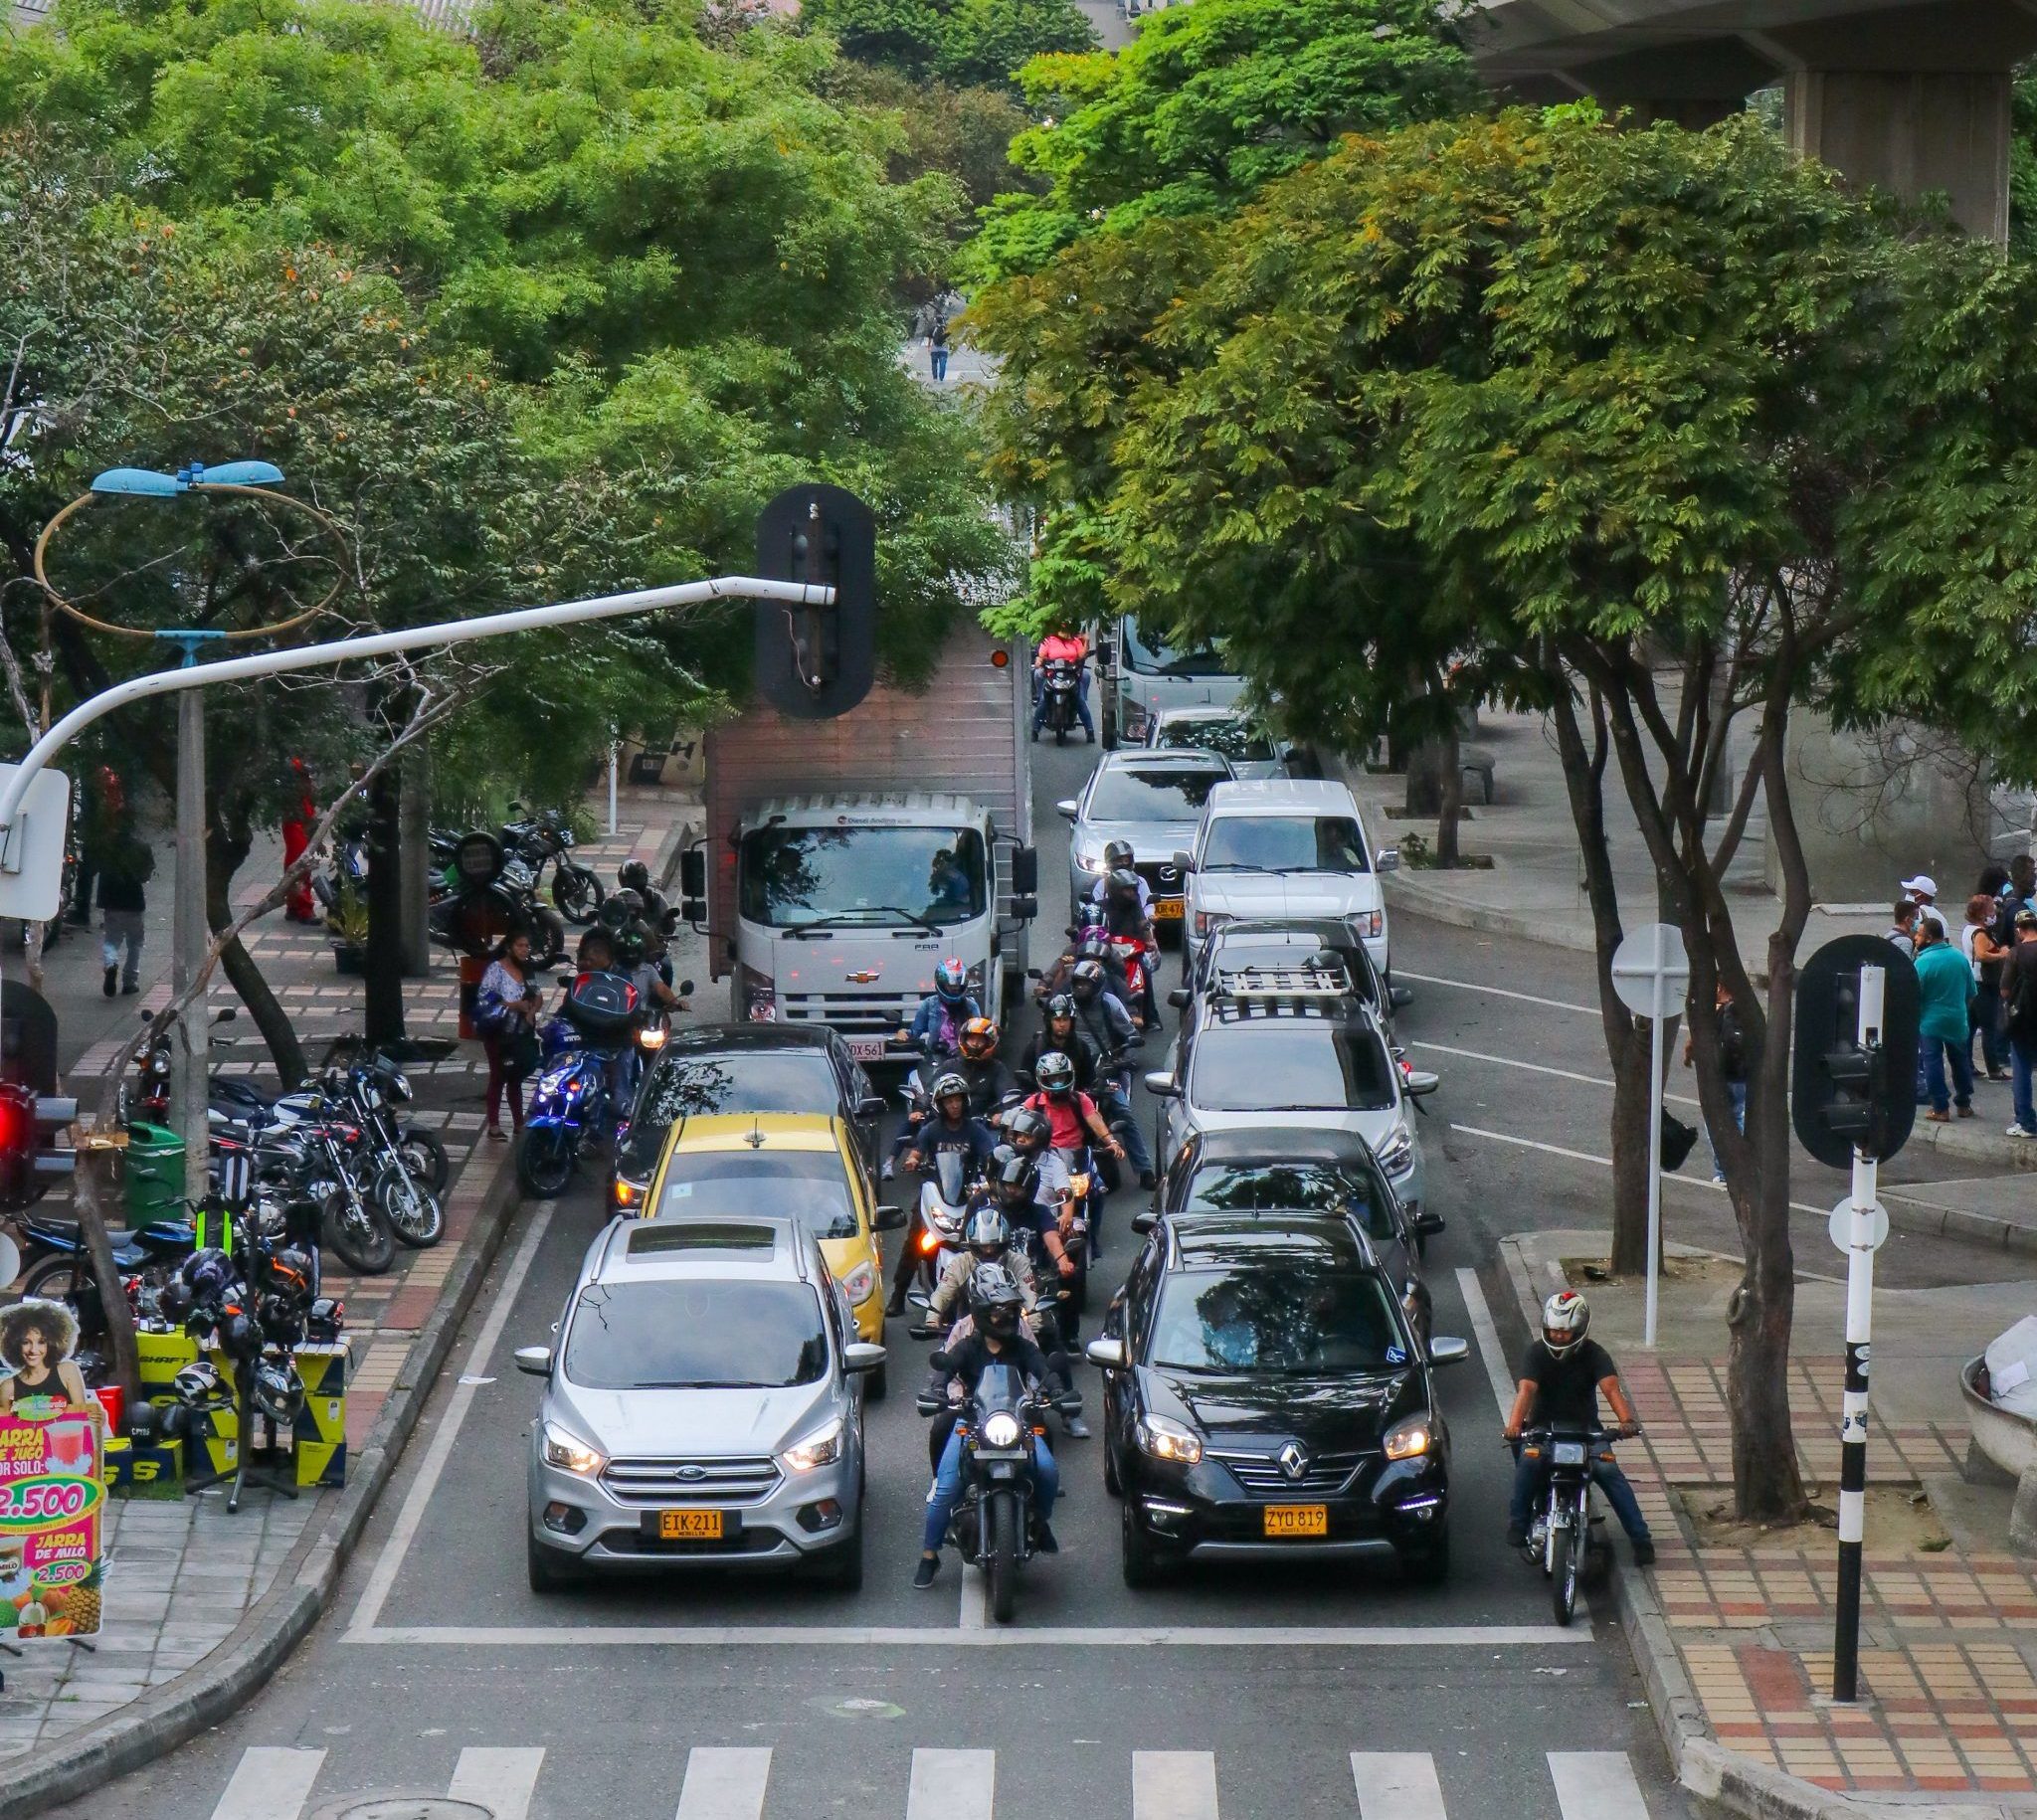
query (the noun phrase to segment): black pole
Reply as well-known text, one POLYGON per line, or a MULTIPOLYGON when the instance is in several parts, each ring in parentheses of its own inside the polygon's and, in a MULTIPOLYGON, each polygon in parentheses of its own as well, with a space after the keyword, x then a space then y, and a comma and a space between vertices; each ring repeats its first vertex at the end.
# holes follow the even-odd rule
POLYGON ((365 1038, 377 1046, 402 1043, 406 1036, 403 1001, 403 951, 401 862, 400 789, 391 767, 378 772, 370 787, 367 895, 368 935, 365 963, 365 1038))

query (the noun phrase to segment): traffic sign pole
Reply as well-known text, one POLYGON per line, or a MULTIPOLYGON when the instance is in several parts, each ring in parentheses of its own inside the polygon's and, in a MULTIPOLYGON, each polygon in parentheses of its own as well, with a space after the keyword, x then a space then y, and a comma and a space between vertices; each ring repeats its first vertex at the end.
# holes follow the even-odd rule
POLYGON ((1613 958, 1611 970, 1615 993, 1629 1009, 1651 1020, 1651 1049, 1649 1095, 1649 1162, 1644 1329, 1644 1346, 1652 1350, 1656 1346, 1661 1225, 1661 1139, 1664 1091, 1664 1025, 1685 995, 1689 974, 1687 953, 1679 930, 1660 923, 1638 929, 1622 941, 1613 958))

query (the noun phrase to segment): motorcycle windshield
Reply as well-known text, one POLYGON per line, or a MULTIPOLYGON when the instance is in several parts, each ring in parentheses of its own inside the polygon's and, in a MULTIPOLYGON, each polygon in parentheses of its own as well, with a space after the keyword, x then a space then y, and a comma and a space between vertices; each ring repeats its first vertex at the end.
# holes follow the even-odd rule
POLYGON ((1023 1381, 1016 1365, 994 1359, 984 1368, 977 1381, 975 1398, 980 1414, 985 1417, 999 1410, 1018 1411, 1023 1396, 1023 1381))
POLYGON ((964 1156, 956 1151, 937 1152, 933 1160, 935 1180, 941 1198, 951 1206, 960 1205, 966 1197, 964 1156))

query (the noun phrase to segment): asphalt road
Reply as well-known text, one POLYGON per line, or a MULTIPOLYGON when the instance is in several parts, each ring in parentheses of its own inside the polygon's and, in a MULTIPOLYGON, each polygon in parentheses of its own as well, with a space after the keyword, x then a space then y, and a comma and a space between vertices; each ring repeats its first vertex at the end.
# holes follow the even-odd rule
MULTIPOLYGON (((951 1555, 930 1592, 909 1586, 926 1478, 924 1432, 909 1397, 921 1349, 893 1322, 894 1396, 870 1410, 869 1578, 855 1596, 772 1581, 644 1579, 540 1599, 526 1590, 522 1557, 524 1447, 537 1389, 512 1370, 511 1350, 547 1339, 602 1210, 591 1181, 557 1203, 524 1208, 330 1616, 264 1693, 231 1721, 151 1768, 60 1811, 79 1820, 334 1820, 361 1799, 398 1791, 470 1800, 502 1820, 790 1820, 821 1815, 947 1820, 1043 1813, 1079 1820, 1640 1820, 1696 1812, 1673 1786, 1623 1641, 1603 1620, 1555 1631, 1542 1581, 1499 1546, 1506 1473, 1493 1380, 1522 1338, 1509 1302, 1477 1286, 1503 1232, 1604 1220, 1605 1064, 1584 957, 1509 945, 1403 919, 1395 924, 1395 971, 1418 995, 1398 1025, 1416 1060, 1445 1077, 1423 1123, 1433 1203, 1450 1224, 1428 1253, 1438 1331, 1474 1339, 1473 1360, 1440 1379, 1453 1445, 1455 1570, 1444 1588, 1414 1589, 1374 1568, 1209 1574, 1137 1595, 1125 1589, 1095 1442, 1056 1441, 1066 1494, 1054 1521, 1064 1551, 1027 1567, 1013 1627, 988 1624, 979 1583, 951 1555)), ((1961 1281, 2022 1273, 1997 1251, 1898 1238, 1882 1254, 1891 1282, 1961 1281)), ((1065 831, 1050 804, 1073 791, 1093 752, 1042 748, 1035 764, 1042 879, 1062 877, 1065 831)), ((1668 1190, 1671 1236, 1731 1247, 1724 1197, 1700 1180, 1668 1190)), ((1130 1254, 1122 1203, 1106 1215, 1107 1271, 1121 1271, 1130 1254)), ((1797 1198, 1827 1205, 1838 1189, 1807 1171, 1797 1198)))

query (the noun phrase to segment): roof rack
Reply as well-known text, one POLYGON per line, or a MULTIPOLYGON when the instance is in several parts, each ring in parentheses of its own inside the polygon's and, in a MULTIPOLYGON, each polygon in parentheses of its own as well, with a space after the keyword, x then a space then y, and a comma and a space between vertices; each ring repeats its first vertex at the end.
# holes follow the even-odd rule
POLYGON ((1248 966, 1234 969, 1218 968, 1208 989, 1211 999, 1238 1001, 1321 1001, 1352 997, 1354 985, 1340 957, 1321 956, 1293 967, 1248 966))

